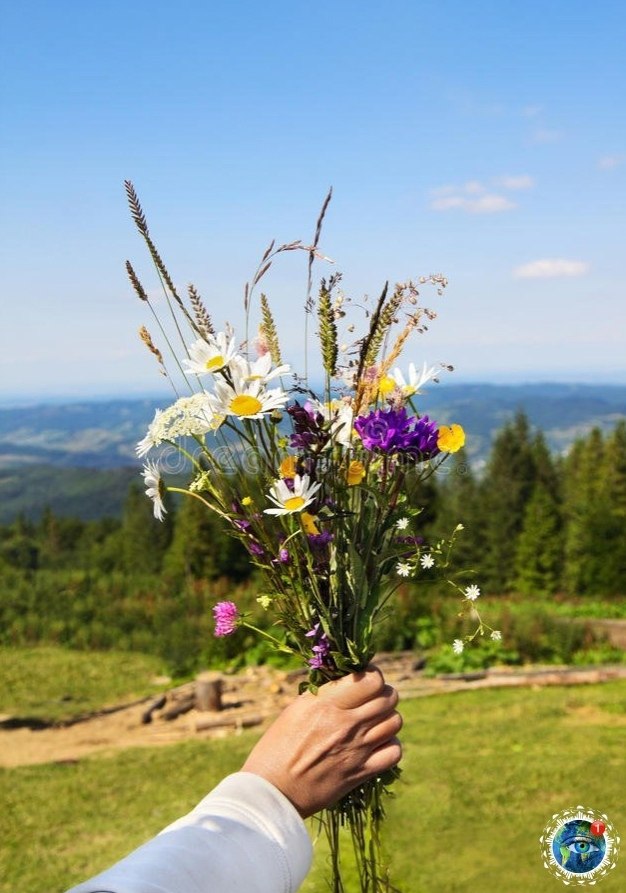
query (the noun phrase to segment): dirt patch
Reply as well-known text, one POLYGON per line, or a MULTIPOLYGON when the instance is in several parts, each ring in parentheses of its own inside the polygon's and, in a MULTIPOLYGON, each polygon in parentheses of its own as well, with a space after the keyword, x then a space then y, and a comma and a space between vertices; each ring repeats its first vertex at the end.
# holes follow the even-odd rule
MULTIPOLYGON (((223 677, 222 711, 202 711, 191 708, 170 722, 165 718, 166 712, 192 695, 194 684, 190 683, 169 692, 164 709, 155 710, 150 724, 141 721, 150 702, 137 703, 66 726, 37 729, 22 727, 0 729, 0 766, 11 767, 52 762, 74 762, 91 754, 112 752, 129 747, 152 747, 166 745, 192 738, 208 739, 240 734, 242 729, 254 726, 263 729, 271 720, 297 693, 303 674, 280 672, 267 667, 249 668, 241 674, 223 677)), ((413 654, 380 655, 377 661, 389 682, 398 688, 403 699, 491 687, 591 684, 626 677, 626 667, 578 668, 535 668, 528 670, 513 668, 499 668, 479 673, 457 674, 431 679, 424 676, 413 654)), ((610 715, 610 724, 626 725, 626 717, 610 715)), ((592 725, 596 720, 590 716, 580 718, 592 725)), ((597 710, 602 714, 602 723, 606 723, 609 715, 597 710)))

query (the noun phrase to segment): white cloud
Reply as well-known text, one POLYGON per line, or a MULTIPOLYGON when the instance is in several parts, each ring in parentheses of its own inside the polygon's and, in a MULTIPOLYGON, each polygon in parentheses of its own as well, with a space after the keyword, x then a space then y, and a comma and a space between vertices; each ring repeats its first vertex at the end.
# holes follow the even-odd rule
POLYGON ((576 277, 584 275, 589 271, 590 266, 587 262, 581 261, 555 258, 557 259, 541 259, 516 267, 513 271, 513 275, 517 278, 546 278, 569 277, 576 277))
POLYGON ((430 206, 432 210, 441 211, 456 209, 460 209, 473 214, 495 213, 512 209, 517 206, 505 196, 494 194, 483 194, 476 198, 471 198, 461 195, 453 195, 445 197, 436 198, 432 201, 430 206))
MULTIPOLYGON (((489 186, 478 180, 469 180, 459 187, 448 184, 431 190, 432 199, 430 206, 433 211, 444 211, 458 209, 474 214, 496 213, 513 209, 518 205, 507 196, 490 190, 489 186)), ((525 174, 504 176, 493 178, 489 181, 492 185, 506 191, 518 191, 532 188, 535 182, 533 177, 525 174)))
POLYGON ((535 181, 533 177, 529 175, 516 175, 512 176, 505 176, 498 178, 494 181, 496 185, 500 186, 501 188, 513 191, 518 190, 526 190, 534 187, 535 181))
POLYGON ((608 155, 601 157, 598 161, 598 168, 602 170, 612 170, 623 164, 626 160, 626 155, 622 154, 615 154, 613 155, 608 155))
POLYGON ((521 112, 522 116, 528 118, 532 118, 536 117, 540 114, 542 110, 542 106, 538 105, 528 105, 523 108, 521 112))
POLYGON ((543 128, 537 128, 532 135, 532 142, 540 144, 547 144, 559 141, 563 135, 561 131, 555 129, 543 128))

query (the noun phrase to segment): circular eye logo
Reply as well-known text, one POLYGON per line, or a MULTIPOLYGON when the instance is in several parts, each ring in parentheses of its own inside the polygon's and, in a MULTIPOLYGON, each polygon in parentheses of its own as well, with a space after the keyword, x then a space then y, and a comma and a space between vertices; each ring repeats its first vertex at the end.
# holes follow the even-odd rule
POLYGON ((540 838, 540 842, 544 866, 567 885, 593 885, 616 865, 620 840, 607 816, 597 811, 578 806, 552 816, 540 838))

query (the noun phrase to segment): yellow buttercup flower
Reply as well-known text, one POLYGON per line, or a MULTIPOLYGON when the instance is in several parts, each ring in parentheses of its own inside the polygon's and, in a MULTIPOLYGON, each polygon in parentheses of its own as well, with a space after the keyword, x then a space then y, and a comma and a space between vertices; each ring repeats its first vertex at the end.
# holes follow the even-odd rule
POLYGON ((301 515, 302 522, 305 532, 310 535, 319 535, 320 531, 316 523, 317 517, 307 512, 302 512, 301 515))
POLYGON ((242 498, 241 502, 243 506, 249 506, 253 504, 253 500, 250 496, 246 496, 242 498))
POLYGON ((378 390, 381 395, 385 396, 391 393, 396 389, 397 385, 395 380, 390 376, 385 375, 381 378, 378 383, 378 390))
POLYGON ((297 472, 297 457, 292 455, 291 455, 284 458, 281 462, 279 468, 281 478, 294 478, 297 472))
POLYGON ((355 486, 360 484, 365 476, 366 472, 363 463, 357 460, 352 460, 349 465, 346 478, 349 486, 355 486))
POLYGON ((441 426, 438 433, 437 445, 442 452, 454 453, 461 449, 465 443, 465 433, 462 427, 456 423, 449 426, 441 426))

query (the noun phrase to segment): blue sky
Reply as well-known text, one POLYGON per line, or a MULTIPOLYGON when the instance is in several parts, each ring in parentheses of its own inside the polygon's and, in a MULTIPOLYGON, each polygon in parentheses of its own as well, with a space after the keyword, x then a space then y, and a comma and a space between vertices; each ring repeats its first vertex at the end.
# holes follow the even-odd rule
MULTIPOLYGON (((26 2, 4 5, 1 32, 0 261, 2 320, 0 335, 0 397, 134 394, 163 389, 155 367, 136 336, 138 325, 151 322, 125 280, 124 261, 130 257, 149 291, 156 293, 156 280, 126 211, 122 180, 135 182, 157 244, 177 284, 195 283, 220 325, 226 317, 239 326, 242 287, 269 240, 310 239, 321 200, 332 183, 334 195, 320 246, 342 272, 346 295, 378 294, 383 283, 443 271, 451 282, 443 299, 429 294, 427 303, 440 313, 427 335, 416 341, 405 360, 454 363, 456 382, 546 380, 626 382, 625 210, 626 182, 625 70, 626 14, 620 2, 420 2, 216 3, 26 2)), ((303 257, 288 256, 264 283, 280 321, 290 360, 299 363, 306 273, 303 257)))

